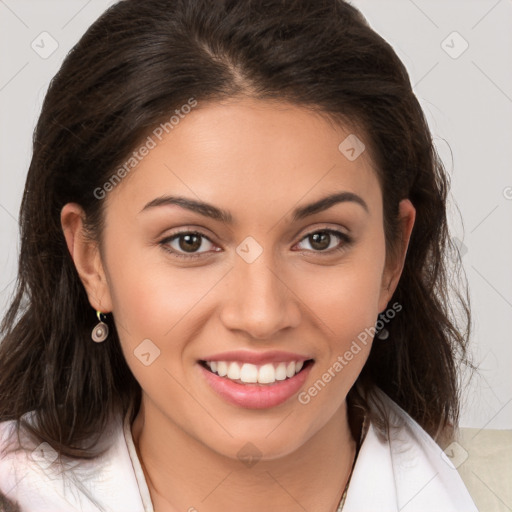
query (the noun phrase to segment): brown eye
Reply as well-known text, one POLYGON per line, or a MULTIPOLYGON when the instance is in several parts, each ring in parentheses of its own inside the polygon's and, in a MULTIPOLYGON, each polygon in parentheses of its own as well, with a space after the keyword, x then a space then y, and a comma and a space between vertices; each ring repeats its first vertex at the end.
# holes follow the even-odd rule
POLYGON ((331 239, 331 234, 324 232, 320 232, 313 234, 308 237, 310 241, 311 245, 315 250, 319 250, 321 251, 329 248, 330 243, 331 239))
POLYGON ((184 235, 180 235, 178 238, 179 242, 179 248, 186 252, 194 252, 199 249, 202 243, 202 240, 200 236, 195 234, 188 234, 184 235))
POLYGON ((174 256, 179 257, 199 257, 213 250, 216 251, 215 246, 204 234, 197 232, 181 232, 166 238, 159 243, 169 252, 174 256))
POLYGON ((319 230, 306 235, 299 244, 307 241, 312 249, 305 248, 308 250, 315 252, 326 252, 330 253, 334 251, 343 249, 352 241, 346 234, 339 231, 327 229, 329 230, 319 230))

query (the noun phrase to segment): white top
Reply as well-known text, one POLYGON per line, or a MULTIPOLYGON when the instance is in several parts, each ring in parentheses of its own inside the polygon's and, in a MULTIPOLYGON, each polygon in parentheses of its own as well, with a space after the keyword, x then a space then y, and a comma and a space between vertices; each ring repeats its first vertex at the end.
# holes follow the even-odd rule
MULTIPOLYGON (((92 461, 80 461, 69 459, 61 466, 49 465, 57 456, 48 444, 39 445, 33 452, 18 451, 8 454, 0 453, 0 491, 12 502, 17 502, 20 512, 154 512, 148 488, 134 445, 128 420, 119 418, 103 436, 110 447, 105 455, 92 461)), ((478 512, 456 469, 440 448, 408 414, 381 392, 376 391, 392 424, 397 426, 387 440, 380 436, 376 426, 371 423, 363 442, 353 471, 343 512, 478 512)), ((5 448, 7 438, 13 430, 14 421, 0 423, 0 448, 5 448)))

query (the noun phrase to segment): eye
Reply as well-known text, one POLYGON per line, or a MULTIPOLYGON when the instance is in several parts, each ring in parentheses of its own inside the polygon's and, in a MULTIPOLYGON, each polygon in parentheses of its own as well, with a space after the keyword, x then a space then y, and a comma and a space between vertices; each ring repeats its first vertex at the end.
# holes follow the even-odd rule
MULTIPOLYGON (((183 231, 163 239, 160 243, 165 250, 177 257, 190 258, 199 257, 207 252, 211 251, 215 246, 203 233, 192 231, 183 231), (202 251, 199 251, 200 248, 206 249, 202 251)), ((216 248, 216 252, 221 249, 216 248)))
POLYGON ((331 229, 323 229, 310 233, 303 238, 299 244, 306 241, 310 244, 312 252, 328 252, 329 254, 337 251, 344 250, 351 241, 350 237, 343 232, 331 229))
MULTIPOLYGON (((207 236, 200 232, 194 231, 181 231, 165 238, 159 242, 163 249, 170 253, 175 257, 182 258, 196 258, 201 257, 212 251, 217 252, 222 250, 214 245, 207 236)), ((309 243, 312 249, 305 249, 316 253, 326 253, 331 254, 345 249, 351 242, 350 237, 343 232, 331 229, 323 229, 312 232, 301 239, 298 246, 305 241, 309 243)))

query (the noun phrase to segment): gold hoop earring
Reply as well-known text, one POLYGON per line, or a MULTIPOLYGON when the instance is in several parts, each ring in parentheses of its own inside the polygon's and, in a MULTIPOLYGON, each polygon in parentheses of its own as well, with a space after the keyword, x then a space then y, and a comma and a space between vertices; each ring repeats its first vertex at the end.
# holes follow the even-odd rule
POLYGON ((97 319, 98 317, 99 322, 93 329, 91 335, 92 340, 97 343, 100 343, 106 340, 107 336, 108 338, 109 330, 108 325, 103 321, 106 320, 106 316, 101 312, 96 310, 97 319))

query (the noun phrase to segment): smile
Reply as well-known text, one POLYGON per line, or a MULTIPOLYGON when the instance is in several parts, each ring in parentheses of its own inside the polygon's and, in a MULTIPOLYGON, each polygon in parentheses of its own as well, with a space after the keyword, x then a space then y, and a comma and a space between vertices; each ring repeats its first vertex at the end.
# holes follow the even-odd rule
POLYGON ((313 359, 302 361, 274 362, 260 365, 235 361, 199 361, 198 367, 209 388, 218 396, 232 405, 250 409, 265 409, 275 407, 288 401, 302 388, 314 363, 313 359))
POLYGON ((231 361, 205 361, 206 366, 213 372, 221 377, 225 377, 235 382, 246 383, 272 384, 277 381, 281 381, 294 377, 302 368, 305 362, 301 361, 295 361, 275 363, 269 363, 261 365, 231 361))

